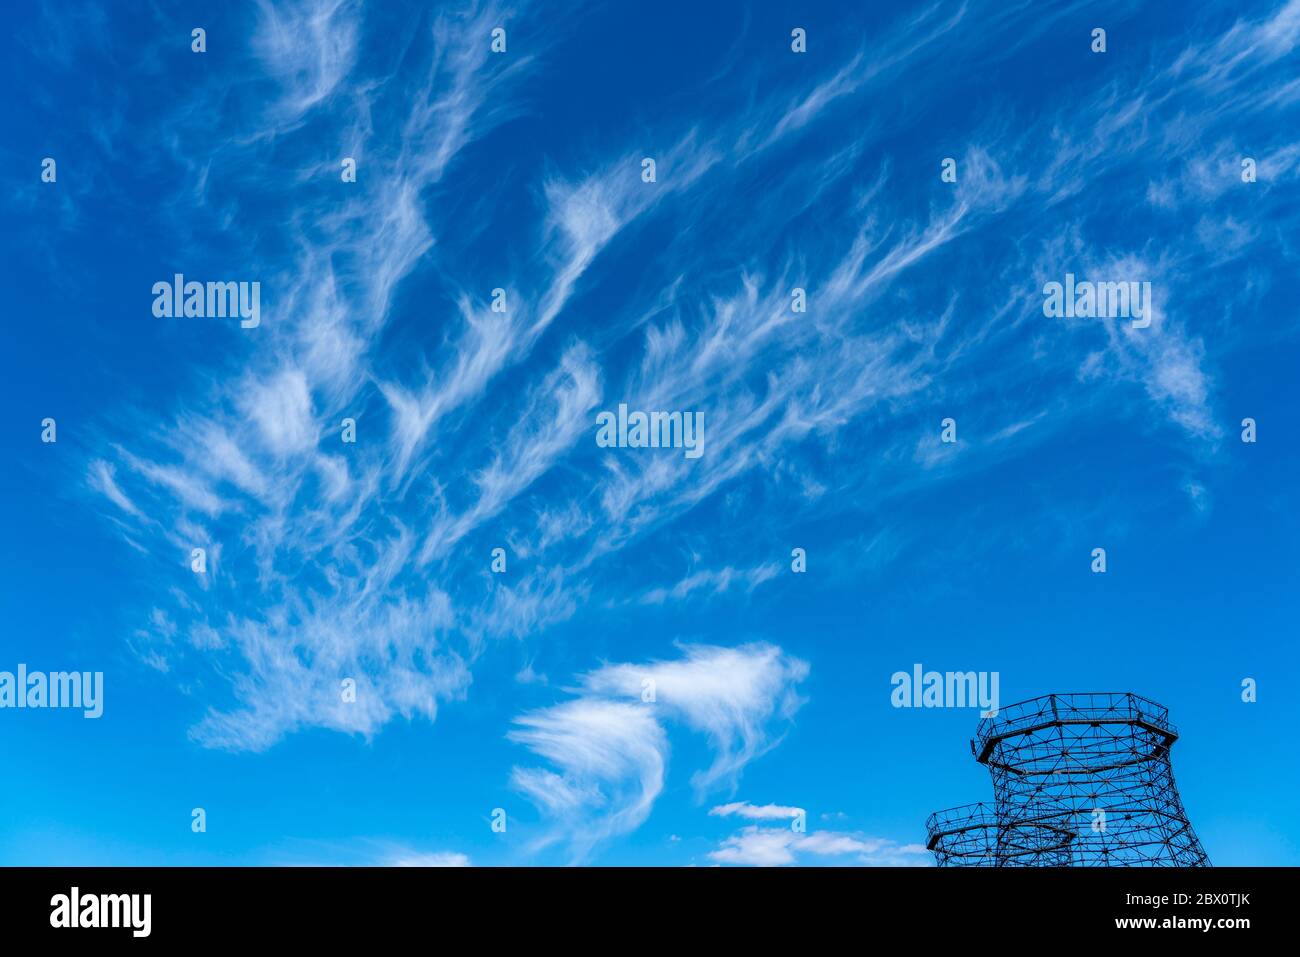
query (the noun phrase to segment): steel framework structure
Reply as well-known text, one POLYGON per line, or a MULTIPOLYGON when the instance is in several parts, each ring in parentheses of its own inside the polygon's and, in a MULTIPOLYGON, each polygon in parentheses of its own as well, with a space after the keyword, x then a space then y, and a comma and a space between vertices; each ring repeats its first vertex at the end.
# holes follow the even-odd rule
POLYGON ((1209 860, 1192 829, 1174 783, 1170 751, 1178 736, 1163 705, 1131 693, 1053 694, 1014 704, 981 721, 970 747, 979 762, 990 768, 995 803, 964 806, 933 814, 927 821, 927 843, 941 866, 1209 866, 1209 860))

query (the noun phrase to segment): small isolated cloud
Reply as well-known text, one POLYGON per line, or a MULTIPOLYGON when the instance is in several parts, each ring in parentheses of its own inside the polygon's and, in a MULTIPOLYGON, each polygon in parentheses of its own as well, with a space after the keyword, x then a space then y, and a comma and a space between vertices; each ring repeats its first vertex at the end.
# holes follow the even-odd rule
POLYGON ((522 684, 540 684, 545 685, 549 683, 549 679, 545 674, 537 672, 534 668, 532 662, 529 662, 515 674, 515 680, 522 684))
POLYGON ((88 471, 88 480, 91 486, 102 494, 123 511, 132 516, 139 518, 143 517, 142 513, 121 489, 116 482, 114 477, 115 473, 114 467, 105 461, 97 459, 91 462, 88 471))
POLYGON ((1206 513, 1211 508, 1211 498, 1208 489, 1200 482, 1189 477, 1183 484, 1183 490, 1187 495, 1194 509, 1199 513, 1206 513))
POLYGON ((738 816, 753 820, 791 819, 805 813, 802 808, 776 805, 772 804, 758 806, 745 802, 735 802, 713 807, 708 814, 712 816, 738 816))
POLYGON ((425 853, 405 851, 396 854, 383 862, 382 866, 395 867, 467 867, 472 866, 470 858, 465 853, 446 851, 425 853))
POLYGON ((735 584, 751 592, 759 585, 776 577, 780 569, 776 563, 766 563, 750 569, 738 569, 728 566, 718 570, 702 570, 680 580, 670 588, 660 587, 649 590, 641 598, 641 603, 661 605, 670 600, 680 601, 696 593, 712 596, 727 593, 735 584))
POLYGON ((810 863, 851 864, 867 866, 931 866, 929 852, 920 844, 899 844, 892 840, 867 836, 859 833, 828 831, 798 832, 788 827, 766 827, 751 825, 724 840, 718 848, 709 854, 710 859, 720 864, 759 866, 779 866, 810 863))

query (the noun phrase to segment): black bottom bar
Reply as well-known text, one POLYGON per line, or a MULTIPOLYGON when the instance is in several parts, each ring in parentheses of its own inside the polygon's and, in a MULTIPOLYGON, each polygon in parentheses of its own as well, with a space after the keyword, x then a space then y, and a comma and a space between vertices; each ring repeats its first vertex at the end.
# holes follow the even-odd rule
POLYGON ((535 947, 590 941, 592 947, 713 942, 770 949, 775 936, 815 934, 818 939, 877 940, 958 941, 980 948, 1026 935, 1055 940, 1144 937, 1183 941, 1195 935, 1230 945, 1257 933, 1279 935, 1293 926, 1297 869, 1248 868, 1178 869, 672 869, 90 868, 0 868, 0 926, 7 944, 30 938, 72 939, 79 945, 283 942, 296 944, 395 941, 406 935, 451 947, 456 939, 492 943, 513 940, 535 947))

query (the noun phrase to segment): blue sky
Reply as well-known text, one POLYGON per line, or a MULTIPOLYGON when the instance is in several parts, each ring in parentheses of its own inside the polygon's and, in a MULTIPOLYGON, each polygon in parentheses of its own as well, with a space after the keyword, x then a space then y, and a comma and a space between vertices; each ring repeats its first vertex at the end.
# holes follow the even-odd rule
POLYGON ((988 773, 968 755, 976 709, 893 709, 890 675, 910 668, 998 672, 1003 704, 1056 691, 1133 691, 1166 704, 1182 734, 1172 759, 1186 810, 1214 864, 1297 864, 1296 697, 1297 258, 1300 1, 1198 5, 1078 4, 417 4, 311 0, 273 4, 44 4, 13 11, 2 64, 5 355, 1 669, 103 671, 106 709, 98 721, 67 710, 1 711, 0 864, 929 864, 923 824, 930 811, 989 798, 988 773), (1044 316, 1042 286, 1065 277, 1152 282, 1152 322, 1044 316), (151 287, 179 272, 194 280, 260 282, 261 322, 153 316, 151 287), (597 447, 596 414, 618 407, 703 412, 705 451, 597 447))

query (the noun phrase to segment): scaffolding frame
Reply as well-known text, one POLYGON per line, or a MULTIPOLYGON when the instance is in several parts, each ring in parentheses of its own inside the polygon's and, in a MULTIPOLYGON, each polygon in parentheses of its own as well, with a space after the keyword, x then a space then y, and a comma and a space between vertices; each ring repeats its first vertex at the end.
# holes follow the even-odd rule
POLYGON ((1174 782, 1170 752, 1179 735, 1164 706, 1131 692, 1053 694, 1014 704, 980 721, 971 744, 972 755, 990 770, 995 801, 935 812, 927 821, 927 845, 941 866, 1209 866, 1210 862, 1192 828, 1174 782))

